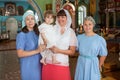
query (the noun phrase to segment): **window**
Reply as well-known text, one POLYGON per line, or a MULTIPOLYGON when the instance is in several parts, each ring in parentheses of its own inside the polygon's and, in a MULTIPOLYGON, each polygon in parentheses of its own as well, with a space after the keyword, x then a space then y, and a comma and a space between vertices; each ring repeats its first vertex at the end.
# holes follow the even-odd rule
POLYGON ((87 14, 86 9, 87 8, 83 5, 82 5, 78 7, 78 25, 82 24, 83 26, 83 21, 87 14))

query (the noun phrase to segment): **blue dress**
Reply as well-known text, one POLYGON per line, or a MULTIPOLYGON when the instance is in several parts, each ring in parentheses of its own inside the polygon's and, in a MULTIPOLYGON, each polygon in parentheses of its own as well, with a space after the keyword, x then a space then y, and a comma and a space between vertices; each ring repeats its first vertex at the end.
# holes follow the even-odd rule
POLYGON ((76 68, 75 76, 75 80, 100 80, 101 76, 100 77, 99 63, 98 56, 106 56, 107 54, 106 41, 100 36, 96 34, 93 36, 87 36, 84 34, 80 35, 77 36, 78 42, 78 47, 79 55, 76 68))
MULTIPOLYGON (((37 55, 33 55, 28 57, 24 57, 20 58, 20 66, 21 80, 41 80, 41 69, 40 58, 41 58, 40 54, 35 54, 37 55)), ((35 31, 31 31, 27 33, 20 32, 17 36, 16 41, 16 47, 17 49, 21 49, 27 51, 34 50, 38 48, 38 36, 33 32, 35 31)))

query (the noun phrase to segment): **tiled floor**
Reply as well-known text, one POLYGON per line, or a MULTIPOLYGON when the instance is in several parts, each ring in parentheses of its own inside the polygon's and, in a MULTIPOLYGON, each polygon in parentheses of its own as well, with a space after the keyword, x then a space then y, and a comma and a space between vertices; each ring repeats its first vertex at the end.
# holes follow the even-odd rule
POLYGON ((6 51, 7 52, 1 53, 0 51, 0 57, 2 54, 2 58, 0 60, 1 60, 0 63, 1 61, 0 66, 0 71, 1 69, 0 74, 0 80, 20 80, 19 77, 19 72, 20 74, 19 67, 19 66, 17 58, 15 54, 13 53, 16 51, 9 51, 12 53, 10 53, 6 51), (4 54, 5 54, 5 55, 4 56, 4 54))
POLYGON ((5 42, 7 41, 0 43, 0 80, 20 80, 20 76, 19 65, 19 61, 16 53, 15 46, 15 41, 12 41, 8 42, 10 41, 5 42))
MULTIPOLYGON (((17 54, 15 48, 15 41, 7 41, 6 43, 4 42, 0 42, 0 80, 20 80, 20 75, 19 64, 19 60, 17 56, 17 54)), ((109 72, 107 72, 103 74, 104 76, 105 77, 101 80, 120 80, 120 69, 119 71, 109 72)), ((77 57, 70 57, 70 67, 71 71, 72 79, 73 80, 76 62, 77 61, 77 57)))

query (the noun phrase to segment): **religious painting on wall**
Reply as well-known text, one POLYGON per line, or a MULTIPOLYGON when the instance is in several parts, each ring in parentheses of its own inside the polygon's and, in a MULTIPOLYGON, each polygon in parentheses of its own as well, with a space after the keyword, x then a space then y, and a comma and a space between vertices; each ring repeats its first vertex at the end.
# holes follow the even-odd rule
POLYGON ((60 9, 60 4, 57 4, 56 7, 56 14, 60 9))
POLYGON ((16 7, 15 3, 10 2, 6 2, 8 3, 5 3, 5 16, 12 16, 16 15, 16 7))
POLYGON ((63 5, 63 8, 69 11, 71 15, 75 15, 75 8, 73 4, 71 3, 67 3, 63 5))
POLYGON ((95 14, 96 10, 96 0, 90 0, 90 14, 93 16, 95 14))
POLYGON ((17 7, 18 13, 18 15, 23 15, 24 14, 24 10, 23 6, 19 6, 17 7))
POLYGON ((63 0, 53 0, 52 9, 54 13, 57 13, 61 8, 63 4, 63 0))
POLYGON ((46 10, 52 10, 52 4, 46 4, 46 10))

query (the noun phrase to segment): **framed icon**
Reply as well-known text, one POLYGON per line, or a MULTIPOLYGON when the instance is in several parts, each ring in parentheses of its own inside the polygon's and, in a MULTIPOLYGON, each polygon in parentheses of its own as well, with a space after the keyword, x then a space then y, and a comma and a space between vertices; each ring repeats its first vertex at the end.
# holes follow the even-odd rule
POLYGON ((54 13, 56 13, 61 9, 63 4, 63 0, 53 0, 52 8, 54 13))
POLYGON ((46 4, 46 10, 52 10, 52 4, 46 4))
POLYGON ((11 16, 17 15, 16 14, 16 7, 15 3, 10 2, 6 2, 8 3, 5 3, 5 14, 11 16))

